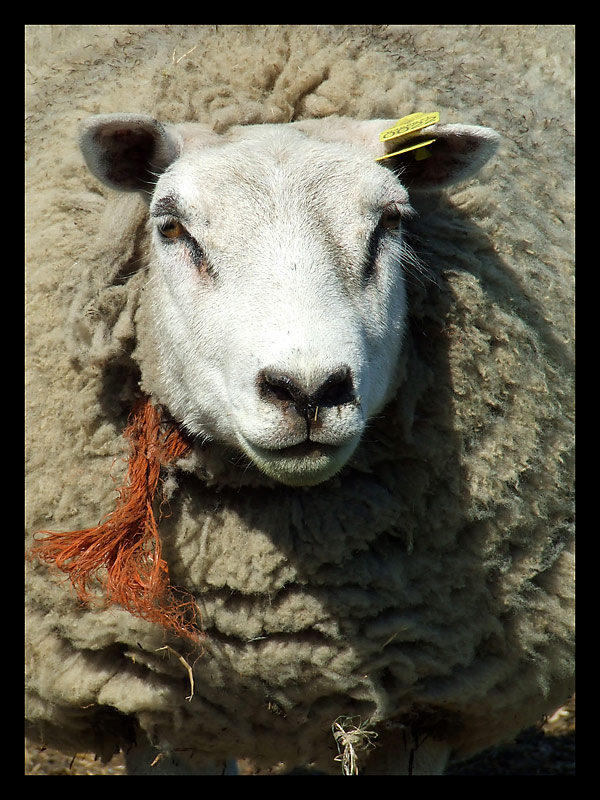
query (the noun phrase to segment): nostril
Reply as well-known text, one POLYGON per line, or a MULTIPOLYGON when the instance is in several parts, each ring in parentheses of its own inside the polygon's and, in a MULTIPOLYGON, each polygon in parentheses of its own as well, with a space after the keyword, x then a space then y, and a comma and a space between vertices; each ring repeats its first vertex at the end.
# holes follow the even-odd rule
POLYGON ((346 404, 354 401, 355 397, 351 372, 349 367, 342 367, 329 375, 326 379, 313 394, 310 399, 311 404, 325 406, 337 406, 346 404))
POLYGON ((306 394, 302 389, 292 378, 285 374, 272 372, 266 370, 259 374, 259 390, 262 397, 270 402, 291 403, 299 404, 303 406, 308 403, 308 398, 306 394))

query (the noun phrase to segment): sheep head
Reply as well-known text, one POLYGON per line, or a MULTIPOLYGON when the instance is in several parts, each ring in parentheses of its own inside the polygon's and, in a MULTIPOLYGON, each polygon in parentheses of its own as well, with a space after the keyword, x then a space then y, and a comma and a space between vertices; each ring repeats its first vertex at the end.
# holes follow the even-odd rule
POLYGON ((436 139, 429 158, 416 160, 410 152, 375 163, 375 158, 391 151, 377 136, 392 120, 361 121, 333 118, 282 125, 239 126, 218 135, 200 124, 164 125, 147 116, 120 114, 93 117, 82 125, 80 145, 89 169, 102 181, 116 190, 140 192, 148 203, 153 232, 150 274, 142 303, 151 324, 154 353, 152 392, 191 436, 216 441, 243 453, 261 472, 286 485, 315 485, 335 475, 351 458, 369 421, 393 395, 407 317, 404 265, 408 254, 402 227, 412 213, 408 192, 436 190, 473 174, 496 151, 497 135, 489 129, 463 125, 432 125, 426 131, 436 139))

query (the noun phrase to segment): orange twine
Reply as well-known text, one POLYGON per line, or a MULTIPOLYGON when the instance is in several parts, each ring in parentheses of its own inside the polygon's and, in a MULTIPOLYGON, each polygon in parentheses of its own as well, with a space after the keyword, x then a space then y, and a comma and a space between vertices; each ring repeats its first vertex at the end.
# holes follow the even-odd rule
POLYGON ((34 546, 30 554, 55 565, 69 576, 80 600, 86 603, 94 600, 89 587, 95 579, 103 586, 107 605, 118 604, 134 615, 163 626, 168 630, 196 643, 200 640, 200 631, 195 621, 197 609, 192 595, 170 585, 167 562, 161 556, 162 549, 153 507, 161 469, 184 455, 191 447, 174 423, 163 429, 159 410, 147 398, 137 402, 124 435, 131 443, 126 480, 120 489, 116 509, 96 527, 72 532, 39 531, 47 536, 34 546))

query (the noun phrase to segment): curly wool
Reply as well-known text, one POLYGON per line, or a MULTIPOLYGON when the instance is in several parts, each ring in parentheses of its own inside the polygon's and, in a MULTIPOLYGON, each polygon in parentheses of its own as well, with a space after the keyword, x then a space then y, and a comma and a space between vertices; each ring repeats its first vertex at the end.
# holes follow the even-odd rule
MULTIPOLYGON (((341 716, 369 720, 383 744, 408 728, 448 740, 459 756, 504 739, 559 704, 572 690, 572 420, 570 319, 563 311, 571 302, 568 178, 547 125, 538 125, 529 136, 517 131, 488 181, 419 202, 411 238, 428 270, 408 275, 411 316, 401 385, 395 401, 373 422, 353 462, 339 477, 309 490, 277 487, 218 446, 198 444, 167 478, 171 514, 159 527, 171 581, 196 596, 206 633, 205 652, 194 664, 195 692, 190 703, 188 676, 177 659, 158 649, 167 642, 194 661, 195 655, 154 625, 114 606, 94 611, 80 605, 58 574, 41 564, 31 565, 28 592, 28 709, 31 735, 48 744, 109 755, 145 731, 164 752, 194 747, 195 757, 247 756, 268 767, 276 759, 332 767, 337 750, 330 726, 341 716)), ((49 130, 50 146, 30 155, 29 178, 42 188, 30 226, 28 396, 28 531, 93 528, 114 507, 113 459, 127 454, 120 432, 152 366, 146 358, 139 300, 147 275, 144 206, 137 198, 101 196, 62 129, 74 130, 77 114, 60 108, 52 119, 42 113, 44 92, 61 92, 46 81, 33 102, 31 130, 36 142, 49 130), (101 211, 105 216, 94 248, 87 241, 101 211), (52 153, 65 164, 58 185, 52 153)), ((183 54, 202 38, 202 47, 176 64, 150 27, 133 32, 98 29, 96 47, 145 47, 143 102, 155 116, 177 121, 195 116, 223 129, 233 122, 278 121, 334 113, 358 116, 398 116, 432 103, 453 118, 503 127, 473 52, 504 69, 501 54, 517 30, 481 28, 480 42, 471 28, 384 30, 361 40, 356 29, 231 29, 215 34, 191 26, 168 44, 183 54), (219 52, 234 48, 240 65, 233 75, 219 52), (456 91, 461 69, 474 79, 456 91), (428 88, 443 80, 445 95, 428 88)), ((524 78, 505 78, 516 99, 536 96, 539 116, 560 113, 542 75, 531 66, 524 78)), ((87 100, 85 113, 131 107, 122 97, 132 79, 123 60, 117 82, 103 88, 102 108, 87 100)), ((530 33, 537 47, 558 54, 562 32, 530 33)), ((71 33, 84 58, 88 33, 71 33)), ((122 479, 125 466, 114 467, 114 480, 122 479)))

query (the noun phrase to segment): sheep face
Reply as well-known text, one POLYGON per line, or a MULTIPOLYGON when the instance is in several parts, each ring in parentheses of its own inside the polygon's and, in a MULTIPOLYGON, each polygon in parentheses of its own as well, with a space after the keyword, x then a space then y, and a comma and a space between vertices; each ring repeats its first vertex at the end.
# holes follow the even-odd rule
POLYGON ((151 289, 164 394, 170 409, 192 434, 234 445, 266 474, 284 483, 308 485, 324 481, 340 469, 355 451, 367 421, 389 398, 406 318, 406 303, 402 265, 402 220, 410 211, 407 192, 392 173, 333 143, 315 143, 298 131, 275 128, 249 139, 183 153, 157 181, 150 206, 153 229, 153 274, 151 289))
POLYGON ((407 314, 405 290, 403 224, 411 212, 407 190, 392 170, 375 163, 372 154, 361 146, 368 123, 357 123, 358 142, 337 141, 288 125, 249 126, 218 136, 199 126, 164 127, 149 118, 121 115, 95 118, 84 126, 81 145, 90 169, 112 187, 148 193, 149 170, 159 175, 150 195, 149 211, 153 232, 151 275, 142 302, 151 323, 160 383, 152 391, 193 436, 226 444, 245 454, 263 473, 287 485, 313 485, 328 479, 344 466, 358 445, 369 419, 381 409, 393 392, 407 314))

